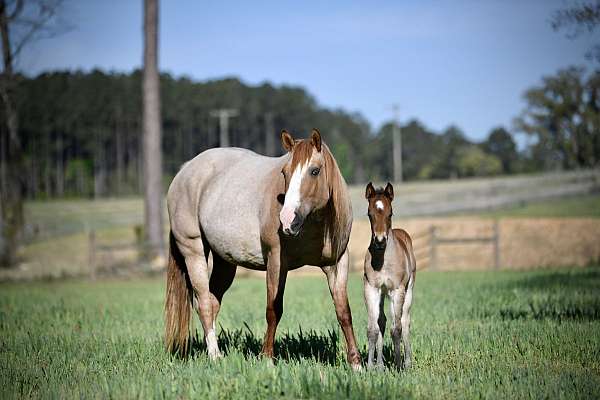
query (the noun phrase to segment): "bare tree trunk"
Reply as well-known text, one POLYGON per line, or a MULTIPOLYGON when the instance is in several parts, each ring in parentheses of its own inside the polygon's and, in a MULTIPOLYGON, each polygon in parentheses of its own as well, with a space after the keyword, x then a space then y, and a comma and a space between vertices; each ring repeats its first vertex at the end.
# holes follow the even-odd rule
POLYGON ((51 164, 52 159, 51 156, 51 135, 50 130, 46 129, 45 163, 44 168, 45 172, 44 173, 44 178, 45 194, 47 198, 53 197, 52 196, 51 169, 52 171, 51 164))
POLYGON ((115 135, 116 157, 116 194, 119 195, 122 193, 123 181, 124 158, 123 141, 123 135, 122 126, 119 118, 115 124, 115 135))
POLYGON ((55 144, 56 156, 56 165, 55 169, 56 179, 56 188, 55 192, 58 198, 64 196, 64 164, 62 134, 58 133, 55 144))
POLYGON ((148 249, 147 255, 152 258, 163 255, 162 191, 162 169, 161 136, 160 95, 159 86, 158 57, 158 0, 144 0, 144 59, 143 82, 143 142, 144 164, 145 232, 148 249))
POLYGON ((15 79, 13 69, 12 50, 10 44, 9 29, 8 25, 9 21, 5 1, 0 0, 0 33, 2 45, 4 68, 0 78, 0 92, 5 110, 7 131, 0 130, 2 135, 8 135, 1 141, 6 148, 0 150, 4 155, 4 172, 0 186, 0 266, 9 266, 15 263, 17 249, 22 233, 24 223, 22 185, 20 178, 23 169, 23 158, 20 140, 18 134, 18 113, 14 103, 15 79))
POLYGON ((126 166, 127 174, 126 178, 127 190, 133 193, 140 193, 137 189, 137 179, 140 177, 137 171, 138 163, 138 145, 139 143, 137 131, 135 125, 128 123, 127 126, 128 135, 126 144, 127 159, 126 166))
POLYGON ((192 158, 194 154, 194 149, 193 136, 194 128, 193 123, 188 123, 190 124, 186 124, 185 133, 186 137, 185 146, 185 153, 183 157, 183 160, 188 160, 192 158))
MULTIPOLYGON (((106 157, 104 144, 102 140, 98 139, 97 141, 95 153, 94 158, 94 198, 98 199, 104 196, 106 191, 106 160, 105 162, 106 157)), ((99 133, 96 135, 100 135, 99 133)))
POLYGON ((29 191, 29 196, 33 199, 37 199, 38 195, 38 164, 37 147, 38 141, 36 137, 33 137, 30 146, 30 154, 32 154, 30 165, 29 191))

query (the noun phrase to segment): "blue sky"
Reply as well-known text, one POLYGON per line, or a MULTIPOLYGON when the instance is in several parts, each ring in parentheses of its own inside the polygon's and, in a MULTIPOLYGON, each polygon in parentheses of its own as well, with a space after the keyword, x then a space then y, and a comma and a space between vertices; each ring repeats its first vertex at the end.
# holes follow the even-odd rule
MULTIPOLYGON (((588 35, 575 40, 566 39, 564 32, 554 32, 549 25, 550 13, 566 4, 563 0, 370 1, 224 1, 162 0, 161 5, 160 36, 160 69, 176 75, 186 75, 199 81, 235 75, 251 85, 266 81, 304 86, 322 106, 360 112, 376 129, 391 116, 390 104, 397 103, 401 106, 401 122, 416 118, 438 132, 451 124, 458 125, 471 139, 482 140, 494 126, 511 126, 511 121, 523 108, 522 94, 525 89, 540 82, 541 77, 573 64, 589 65, 583 56, 595 39, 588 35)), ((129 71, 140 66, 142 57, 142 0, 68 1, 62 17, 75 26, 66 34, 37 42, 22 54, 17 67, 30 75, 53 69, 90 69, 97 67, 107 70, 129 71)))

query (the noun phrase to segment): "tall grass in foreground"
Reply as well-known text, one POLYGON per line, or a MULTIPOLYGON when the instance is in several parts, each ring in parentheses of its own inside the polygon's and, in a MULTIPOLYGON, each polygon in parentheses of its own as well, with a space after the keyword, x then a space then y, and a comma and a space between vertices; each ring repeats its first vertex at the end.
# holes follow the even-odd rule
MULTIPOLYGON (((475 272, 421 273, 417 276, 412 317, 414 365, 410 371, 397 372, 389 362, 385 372, 351 372, 345 363, 343 338, 339 330, 324 277, 290 277, 286 291, 284 316, 279 328, 276 345, 277 361, 273 367, 258 355, 264 332, 265 283, 260 279, 238 279, 226 295, 219 320, 220 344, 227 356, 214 363, 209 362, 199 339, 190 360, 175 359, 166 354, 162 345, 164 284, 161 280, 47 283, 0 285, 0 398, 27 397, 176 398, 346 398, 445 398, 482 397, 587 398, 600 396, 600 267, 583 269, 524 272, 475 272)), ((366 351, 366 319, 360 275, 350 275, 349 293, 359 345, 366 351)), ((387 361, 392 361, 389 334, 385 337, 387 361)))

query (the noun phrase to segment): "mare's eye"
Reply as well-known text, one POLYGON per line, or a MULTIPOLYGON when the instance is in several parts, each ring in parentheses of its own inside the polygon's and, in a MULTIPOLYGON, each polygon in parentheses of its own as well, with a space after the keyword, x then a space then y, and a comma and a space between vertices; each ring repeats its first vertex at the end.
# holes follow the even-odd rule
POLYGON ((313 168, 311 171, 311 175, 314 176, 318 176, 320 172, 320 168, 313 168))

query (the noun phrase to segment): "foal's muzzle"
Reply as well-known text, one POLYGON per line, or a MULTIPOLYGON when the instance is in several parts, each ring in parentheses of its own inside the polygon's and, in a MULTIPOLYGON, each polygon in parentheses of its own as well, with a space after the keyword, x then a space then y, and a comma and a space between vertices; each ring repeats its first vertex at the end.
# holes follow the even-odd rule
POLYGON ((374 235, 372 239, 373 247, 378 250, 384 250, 386 247, 387 242, 387 238, 386 237, 378 238, 378 237, 374 235))
POLYGON ((304 217, 303 217, 297 212, 295 212, 295 216, 289 228, 287 228, 283 230, 284 234, 288 235, 289 236, 296 236, 301 232, 303 225, 304 221, 304 217))

